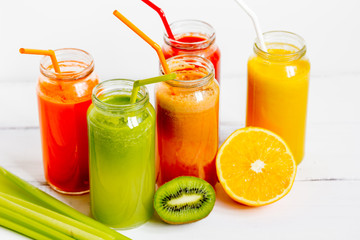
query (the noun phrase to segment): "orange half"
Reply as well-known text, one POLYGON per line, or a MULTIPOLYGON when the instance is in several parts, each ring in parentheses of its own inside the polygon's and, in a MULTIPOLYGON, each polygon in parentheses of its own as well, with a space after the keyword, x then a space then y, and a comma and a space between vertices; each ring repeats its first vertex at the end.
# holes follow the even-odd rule
POLYGON ((247 127, 236 131, 232 133, 219 149, 216 160, 217 175, 226 193, 234 200, 240 203, 251 206, 260 206, 272 203, 284 197, 290 190, 295 179, 297 166, 293 156, 288 146, 279 136, 272 132, 261 128, 251 127, 247 127))

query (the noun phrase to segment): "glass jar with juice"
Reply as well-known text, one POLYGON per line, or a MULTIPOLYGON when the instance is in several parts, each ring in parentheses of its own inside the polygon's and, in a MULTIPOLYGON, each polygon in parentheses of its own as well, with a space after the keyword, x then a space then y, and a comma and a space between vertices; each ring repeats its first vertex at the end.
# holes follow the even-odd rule
POLYGON ((306 56, 306 46, 304 40, 299 36, 293 33, 281 31, 272 31, 264 34, 264 38, 267 48, 267 52, 261 50, 257 41, 254 45, 254 54, 248 59, 248 82, 247 103, 246 126, 252 126, 261 127, 272 131, 279 135, 286 141, 292 152, 298 165, 302 160, 304 155, 305 133, 308 92, 309 83, 310 65, 309 59, 306 56))
POLYGON ((46 180, 52 188, 59 192, 69 194, 81 194, 89 191, 88 159, 88 141, 86 115, 87 110, 91 103, 91 96, 92 90, 98 83, 98 78, 94 71, 94 62, 92 56, 81 49, 56 49, 55 52, 61 72, 62 73, 55 73, 50 57, 46 56, 41 59, 40 66, 41 74, 38 81, 37 88, 38 104, 43 157, 46 180))
POLYGON ((156 84, 155 90, 157 117, 157 149, 156 156, 159 166, 157 184, 161 185, 179 176, 193 176, 201 178, 207 181, 214 186, 217 181, 215 161, 218 145, 219 101, 219 87, 218 83, 214 78, 214 71, 212 63, 208 60, 202 57, 193 55, 178 55, 167 60, 171 72, 177 73, 177 79, 156 84))
POLYGON ((165 31, 164 36, 164 43, 162 49, 166 59, 178 55, 188 54, 197 55, 204 57, 211 61, 215 69, 215 79, 220 83, 220 59, 221 55, 218 47, 215 42, 216 38, 215 30, 212 26, 205 22, 197 20, 180 20, 169 25, 171 29, 176 40, 170 38, 165 31))
POLYGON ((99 221, 114 228, 130 228, 135 227, 147 221, 153 214, 153 197, 155 189, 155 111, 149 101, 149 95, 146 87, 140 87, 135 104, 130 104, 130 98, 133 86, 133 80, 116 79, 102 82, 94 89, 92 97, 93 103, 88 111, 89 144, 90 152, 90 194, 92 215, 99 221))

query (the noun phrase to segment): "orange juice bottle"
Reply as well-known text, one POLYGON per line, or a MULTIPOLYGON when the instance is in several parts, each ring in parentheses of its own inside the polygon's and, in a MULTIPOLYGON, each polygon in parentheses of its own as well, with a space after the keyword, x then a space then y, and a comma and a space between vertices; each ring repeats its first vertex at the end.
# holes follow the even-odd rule
POLYGON ((158 175, 157 184, 161 185, 179 176, 193 176, 201 178, 207 181, 214 186, 217 181, 215 162, 218 146, 219 102, 219 86, 214 77, 214 68, 211 62, 203 57, 192 55, 181 55, 166 59, 171 72, 177 72, 177 79, 156 84, 155 92, 156 98, 156 114, 157 126, 156 157, 158 168, 158 175))
POLYGON ((306 55, 306 46, 304 40, 299 36, 290 32, 278 31, 264 33, 264 37, 267 48, 267 52, 263 51, 259 46, 257 41, 254 45, 254 55, 250 56, 248 63, 248 80, 247 103, 246 126, 252 126, 261 127, 272 131, 278 134, 286 141, 292 152, 298 165, 302 161, 304 154, 305 132, 310 67, 310 63, 306 55))

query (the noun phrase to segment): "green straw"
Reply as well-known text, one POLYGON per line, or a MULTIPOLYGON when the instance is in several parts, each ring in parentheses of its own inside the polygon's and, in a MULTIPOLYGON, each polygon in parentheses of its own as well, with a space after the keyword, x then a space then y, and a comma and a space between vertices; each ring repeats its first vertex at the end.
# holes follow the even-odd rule
POLYGON ((134 82, 133 87, 132 93, 130 99, 130 104, 132 104, 136 102, 138 92, 141 86, 147 85, 169 80, 173 80, 176 79, 176 73, 173 73, 165 75, 156 77, 141 80, 137 80, 134 82))

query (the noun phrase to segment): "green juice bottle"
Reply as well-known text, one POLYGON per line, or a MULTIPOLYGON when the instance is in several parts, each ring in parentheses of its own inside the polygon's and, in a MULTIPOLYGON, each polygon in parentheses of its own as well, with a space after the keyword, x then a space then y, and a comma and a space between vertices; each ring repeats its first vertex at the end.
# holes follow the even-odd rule
POLYGON ((146 87, 141 87, 138 93, 136 102, 130 105, 130 98, 133 84, 133 80, 115 79, 102 82, 94 88, 92 98, 93 103, 89 108, 87 118, 88 122, 90 161, 89 165, 90 177, 90 191, 91 209, 93 217, 99 221, 114 228, 124 229, 138 226, 146 222, 153 214, 153 197, 155 189, 155 147, 154 143, 155 137, 155 111, 149 100, 149 95, 146 87))

